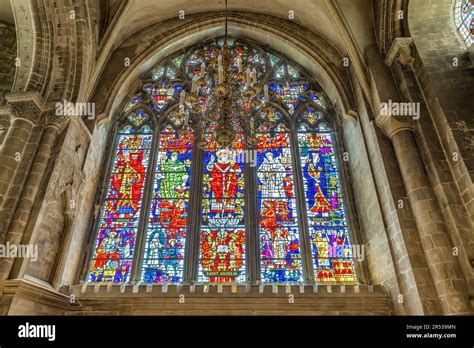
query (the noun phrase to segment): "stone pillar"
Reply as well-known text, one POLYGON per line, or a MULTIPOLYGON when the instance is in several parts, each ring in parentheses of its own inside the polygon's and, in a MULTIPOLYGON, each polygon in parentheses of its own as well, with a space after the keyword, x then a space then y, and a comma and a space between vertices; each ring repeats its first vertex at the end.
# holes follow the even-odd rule
MULTIPOLYGON (((24 187, 21 199, 17 207, 11 224, 5 242, 14 245, 20 244, 22 240, 33 206, 49 161, 51 156, 52 149, 59 133, 66 122, 67 118, 63 116, 55 116, 53 111, 49 111, 46 117, 46 123, 44 132, 36 155, 24 187)), ((10 272, 13 264, 14 259, 5 258, 0 261, 0 273, 3 279, 8 278, 10 272)))
POLYGON ((0 154, 1 152, 2 144, 6 134, 9 128, 11 111, 10 111, 9 107, 5 106, 1 106, 0 109, 0 154))
MULTIPOLYGON (((468 314, 472 312, 466 278, 462 268, 460 257, 454 251, 448 228, 424 163, 412 128, 408 126, 406 122, 400 122, 400 117, 385 116, 378 116, 376 122, 381 128, 385 135, 391 139, 402 174, 403 180, 421 239, 423 249, 425 253, 438 296, 443 314, 468 314)), ((387 65, 393 67, 396 63, 404 69, 413 70, 414 58, 414 49, 412 37, 402 37, 395 39, 385 59, 387 65)), ((415 124, 415 120, 411 120, 411 125, 415 124)), ((413 102, 417 100, 409 100, 413 102)))
MULTIPOLYGON (((24 93, 7 94, 6 98, 10 109, 11 115, 10 126, 3 142, 0 155, 0 206, 1 210, 0 217, 0 221, 8 221, 9 212, 5 212, 5 204, 11 187, 17 174, 18 167, 24 159, 25 151, 28 141, 30 138, 33 128, 39 121, 43 112, 46 108, 42 97, 37 93, 28 92, 24 93)), ((0 224, 0 231, 5 232, 5 226, 0 224)))
POLYGON ((386 136, 391 139, 399 165, 402 177, 413 212, 423 247, 434 282, 443 313, 447 315, 466 315, 471 313, 468 293, 466 283, 457 258, 454 254, 449 238, 449 234, 432 188, 417 145, 413 132, 409 124, 397 120, 392 116, 378 116, 376 122, 386 136))

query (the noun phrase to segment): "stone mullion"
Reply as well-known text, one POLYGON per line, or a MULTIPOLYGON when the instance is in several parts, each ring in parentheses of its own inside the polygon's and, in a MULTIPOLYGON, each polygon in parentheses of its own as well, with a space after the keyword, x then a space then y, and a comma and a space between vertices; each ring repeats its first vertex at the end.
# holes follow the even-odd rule
POLYGON ((141 278, 142 263, 143 261, 146 243, 148 219, 151 205, 154 176, 156 169, 156 164, 160 141, 160 135, 159 128, 155 127, 153 134, 152 143, 150 154, 150 158, 148 167, 146 171, 146 180, 143 195, 141 199, 140 215, 136 238, 130 275, 130 282, 134 283, 138 283, 141 278))
POLYGON ((185 243, 184 258, 183 283, 190 283, 193 279, 193 271, 195 266, 194 257, 195 254, 194 245, 195 236, 200 234, 196 228, 198 215, 197 208, 199 204, 200 195, 196 189, 200 187, 199 183, 200 181, 200 168, 198 164, 199 160, 199 154, 200 152, 196 145, 196 139, 193 145, 193 149, 191 169, 191 175, 189 191, 187 218, 185 243))
MULTIPOLYGON (((62 126, 63 120, 56 120, 53 122, 48 122, 35 157, 30 171, 26 180, 22 196, 15 211, 14 217, 6 238, 6 242, 13 244, 17 244, 21 243, 37 194, 40 188, 38 184, 42 181, 44 175, 51 156, 52 149, 62 126)), ((7 279, 9 275, 13 264, 13 259, 5 258, 1 264, 0 271, 7 279)))
POLYGON ((202 198, 203 192, 202 180, 203 176, 203 161, 204 151, 200 149, 195 145, 193 156, 192 177, 193 181, 190 187, 192 190, 190 194, 190 202, 188 215, 187 234, 185 250, 185 274, 184 281, 188 284, 192 284, 197 280, 199 264, 201 213, 202 198))
POLYGON ((305 195, 300 154, 297 136, 297 127, 295 122, 292 122, 290 130, 290 138, 293 173, 295 192, 296 196, 295 197, 297 212, 298 225, 301 244, 300 246, 301 250, 301 256, 303 267, 303 277, 305 282, 314 282, 314 271, 309 233, 308 217, 306 207, 306 195, 305 195))
MULTIPOLYGON (((246 228, 246 243, 245 260, 247 276, 247 280, 252 284, 256 284, 257 280, 260 280, 260 260, 259 237, 259 218, 257 202, 258 194, 258 190, 256 176, 256 156, 247 156, 246 160, 244 164, 245 196, 245 207, 244 212, 246 228), (255 166, 251 166, 252 161, 247 160, 250 158, 254 159, 255 166)), ((248 153, 257 151, 254 148, 249 148, 248 153)))

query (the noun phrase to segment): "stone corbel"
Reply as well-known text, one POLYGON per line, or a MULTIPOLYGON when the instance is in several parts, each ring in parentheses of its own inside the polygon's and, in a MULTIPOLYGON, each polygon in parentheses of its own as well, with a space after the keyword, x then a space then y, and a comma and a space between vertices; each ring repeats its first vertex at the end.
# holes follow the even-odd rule
POLYGON ((410 66, 414 62, 413 43, 413 39, 410 37, 399 37, 394 40, 386 56, 385 62, 388 66, 392 66, 395 60, 399 63, 404 66, 410 66))

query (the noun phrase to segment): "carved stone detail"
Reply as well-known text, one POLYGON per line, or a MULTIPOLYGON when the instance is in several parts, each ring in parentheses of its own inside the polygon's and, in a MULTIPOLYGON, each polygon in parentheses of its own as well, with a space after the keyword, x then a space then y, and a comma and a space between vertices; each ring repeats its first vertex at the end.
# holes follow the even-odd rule
POLYGON ((41 117, 42 113, 46 110, 46 106, 43 99, 39 93, 33 92, 27 92, 25 93, 12 93, 6 95, 6 99, 11 111, 11 116, 14 118, 20 118, 25 119, 29 121, 34 124, 38 123, 41 117))
POLYGON ((46 127, 54 127, 59 131, 61 131, 68 123, 70 119, 70 117, 69 116, 57 115, 55 110, 49 110, 46 112, 45 119, 45 123, 46 127))
POLYGON ((410 37, 401 37, 395 39, 392 44, 388 52, 386 57, 385 62, 388 66, 392 66, 394 61, 396 61, 405 66, 412 64, 414 60, 413 47, 413 39, 410 37))

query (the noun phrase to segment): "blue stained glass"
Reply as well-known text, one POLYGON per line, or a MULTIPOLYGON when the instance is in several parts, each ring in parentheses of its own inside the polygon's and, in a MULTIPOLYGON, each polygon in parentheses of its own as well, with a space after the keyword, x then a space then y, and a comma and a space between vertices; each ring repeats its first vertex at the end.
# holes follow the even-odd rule
POLYGON ((303 94, 308 88, 308 83, 288 83, 273 83, 269 84, 269 87, 281 101, 285 104, 288 109, 296 110, 304 99, 303 94))
POLYGON ((105 200, 101 210, 97 237, 88 275, 88 281, 95 282, 125 282, 129 280, 129 273, 131 269, 136 236, 141 210, 143 193, 152 140, 152 134, 132 133, 131 127, 127 126, 117 135, 118 139, 111 171, 107 187, 105 200))
POLYGON ((184 265, 184 253, 188 212, 190 180, 191 176, 191 166, 194 138, 192 131, 186 128, 176 133, 171 127, 166 127, 160 135, 160 142, 155 175, 153 183, 153 192, 147 230, 145 253, 142 269, 142 278, 144 282, 175 283, 182 281, 184 265))
POLYGON ((297 134, 306 200, 306 206, 312 251, 315 280, 322 282, 357 282, 356 278, 351 245, 346 219, 336 160, 332 134, 326 126, 322 124, 322 132, 318 131, 310 132, 307 127, 302 125, 299 129, 297 134))
POLYGON ((257 137, 259 141, 256 146, 257 150, 257 164, 258 194, 257 198, 259 217, 259 232, 261 263, 261 280, 265 282, 296 282, 302 280, 302 267, 298 225, 292 163, 288 130, 281 125, 275 133, 259 134, 257 137))

